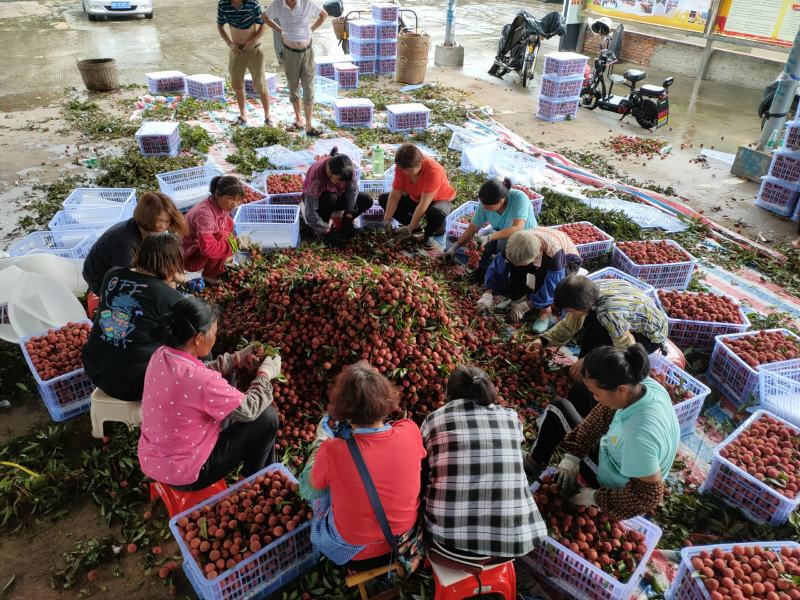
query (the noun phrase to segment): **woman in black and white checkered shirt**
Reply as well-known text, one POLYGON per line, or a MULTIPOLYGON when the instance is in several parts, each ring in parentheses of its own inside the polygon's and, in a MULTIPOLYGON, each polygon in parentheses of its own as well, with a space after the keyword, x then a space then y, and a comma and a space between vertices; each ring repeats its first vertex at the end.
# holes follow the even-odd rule
POLYGON ((426 417, 421 429, 430 467, 430 483, 424 492, 425 506, 425 525, 434 549, 465 558, 522 556, 530 552, 547 534, 546 526, 533 499, 523 468, 521 450, 523 435, 519 418, 515 411, 495 404, 497 392, 487 375, 476 367, 459 365, 447 382, 448 403, 426 417))

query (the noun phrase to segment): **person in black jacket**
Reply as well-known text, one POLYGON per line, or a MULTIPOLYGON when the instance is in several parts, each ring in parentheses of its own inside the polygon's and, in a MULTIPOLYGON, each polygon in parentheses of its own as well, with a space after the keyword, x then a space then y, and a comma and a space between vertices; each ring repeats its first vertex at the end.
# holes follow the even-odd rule
POLYGON ((102 234, 94 244, 84 262, 83 276, 92 292, 99 296, 101 283, 108 270, 114 267, 130 267, 135 253, 144 238, 153 233, 168 231, 182 236, 186 234, 187 230, 184 218, 168 196, 160 192, 146 192, 139 198, 132 218, 121 222, 111 227, 102 234))
POLYGON ((85 371, 92 383, 113 398, 129 401, 139 401, 142 397, 145 372, 151 355, 164 343, 163 324, 174 304, 184 297, 174 288, 184 274, 180 238, 175 234, 164 232, 146 236, 134 255, 131 267, 114 267, 105 274, 100 287, 100 304, 95 315, 93 327, 83 351, 83 362, 85 371))

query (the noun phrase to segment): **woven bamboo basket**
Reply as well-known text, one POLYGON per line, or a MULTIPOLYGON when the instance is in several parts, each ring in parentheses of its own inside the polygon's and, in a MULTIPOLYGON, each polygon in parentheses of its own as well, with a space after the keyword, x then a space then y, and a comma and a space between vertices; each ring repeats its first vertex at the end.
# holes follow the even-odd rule
POLYGON ((424 32, 417 32, 403 31, 398 34, 396 69, 396 80, 401 83, 412 84, 418 84, 423 82, 427 73, 428 58, 431 42, 430 36, 424 32))
POLYGON ((119 87, 118 73, 116 67, 115 59, 111 58, 102 58, 98 59, 89 59, 78 61, 77 65, 83 81, 86 88, 91 91, 106 91, 116 89, 119 87))

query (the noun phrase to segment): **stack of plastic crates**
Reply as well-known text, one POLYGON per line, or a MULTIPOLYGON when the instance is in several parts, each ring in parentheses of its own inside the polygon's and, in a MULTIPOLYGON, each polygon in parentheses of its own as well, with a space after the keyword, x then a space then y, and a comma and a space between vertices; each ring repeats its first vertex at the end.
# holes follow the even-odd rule
POLYGON ((368 75, 375 74, 376 70, 376 61, 378 57, 377 31, 376 29, 377 25, 373 20, 365 19, 348 22, 348 37, 349 51, 353 58, 353 62, 359 67, 359 73, 362 75, 368 75))
POLYGON ((180 152, 181 142, 178 123, 174 122, 144 121, 135 134, 135 138, 139 146, 142 156, 167 156, 174 157, 180 152))
POLYGON ((51 231, 82 230, 89 232, 101 233, 113 225, 132 216, 134 206, 130 204, 107 206, 85 205, 58 211, 50 220, 48 227, 51 231))
POLYGON ((340 89, 354 89, 358 88, 359 82, 359 70, 358 66, 352 63, 340 63, 334 65, 335 82, 340 89))
POLYGON ((405 103, 403 104, 394 104, 386 106, 388 125, 391 132, 408 132, 427 129, 430 121, 430 109, 420 103, 405 103))
POLYGON ((208 74, 198 74, 186 77, 186 93, 192 97, 209 100, 223 99, 225 94, 224 79, 219 77, 208 74))
POLYGON ((659 289, 686 289, 689 283, 697 261, 678 244, 670 239, 664 241, 685 253, 688 258, 684 261, 666 264, 639 264, 630 259, 618 245, 614 246, 611 266, 616 268, 654 286, 659 289))
POLYGON ((781 422, 781 425, 792 431, 794 436, 800 436, 800 429, 776 415, 763 410, 758 410, 713 450, 714 458, 707 478, 700 491, 704 493, 711 493, 719 497, 728 504, 739 509, 752 521, 777 526, 784 524, 792 513, 800 504, 800 493, 793 498, 787 497, 769 483, 760 480, 721 455, 722 450, 764 416, 768 416, 781 422))
POLYGON ((185 93, 185 81, 186 75, 180 71, 162 71, 160 72, 152 72, 145 75, 149 92, 152 94, 163 95, 173 93, 185 93))
POLYGON ((654 290, 653 286, 621 271, 613 267, 605 267, 586 276, 593 281, 614 279, 617 280, 623 280, 629 283, 647 295, 651 294, 654 290))
POLYGON ((209 186, 212 178, 221 174, 217 169, 208 166, 195 167, 157 174, 156 177, 159 183, 159 189, 171 198, 179 210, 186 211, 209 196, 209 186))
POLYGON ((252 180, 252 185, 267 194, 269 199, 269 204, 280 205, 298 205, 302 200, 302 183, 304 179, 304 172, 294 169, 286 170, 266 170, 255 175, 252 180), (274 184, 270 188, 270 178, 273 177, 280 179, 296 179, 298 175, 300 179, 299 189, 295 189, 291 191, 276 189, 274 184))
POLYGON ((587 57, 579 54, 567 52, 554 52, 545 56, 544 72, 542 84, 539 93, 537 118, 550 122, 555 122, 576 117, 580 101, 580 94, 587 57))
MULTIPOLYGON (((750 323, 740 305, 735 299, 728 297, 737 306, 740 323, 732 323, 683 319, 670 317, 668 312, 663 307, 659 296, 656 292, 654 296, 657 306, 666 313, 669 330, 668 337, 673 342, 681 349, 693 348, 699 351, 710 351, 715 344, 716 336, 721 335, 740 333, 745 332, 750 327, 750 323)), ((686 297, 697 296, 697 292, 682 292, 686 297)))
MULTIPOLYGON (((604 238, 596 241, 579 244, 575 243, 577 249, 581 258, 584 262, 606 254, 610 251, 614 242, 614 238, 591 223, 586 221, 572 223, 572 225, 583 225, 591 228, 604 238)), ((566 225, 557 225, 551 227, 555 229, 560 229, 566 225)))
POLYGON ((316 75, 330 79, 334 79, 334 65, 338 63, 354 62, 353 56, 349 54, 342 55, 333 55, 315 56, 316 71, 316 75))
POLYGON ((364 128, 371 128, 373 123, 374 104, 368 98, 341 98, 334 101, 335 117, 337 127, 364 128))
MULTIPOLYGON (((91 394, 94 387, 82 368, 51 378, 43 379, 34 366, 25 343, 33 338, 48 334, 52 330, 48 330, 37 335, 24 338, 19 341, 23 355, 36 383, 39 394, 52 419, 57 422, 63 421, 88 411, 91 403, 91 394)), ((91 321, 81 321, 91 325, 91 321)))
MULTIPOLYGON (((274 73, 265 73, 264 77, 265 84, 269 97, 277 97, 277 75, 274 73)), ((254 89, 253 84, 252 75, 248 72, 245 76, 245 92, 248 97, 258 97, 258 92, 254 89)))
POLYGON ((297 483, 296 479, 287 468, 280 464, 273 464, 209 498, 170 519, 169 526, 183 558, 183 570, 197 595, 204 600, 246 600, 256 598, 268 598, 275 592, 315 566, 320 559, 311 542, 311 522, 307 521, 262 547, 231 567, 222 569, 216 577, 209 579, 196 560, 189 545, 180 532, 179 522, 193 513, 226 501, 232 494, 236 494, 245 485, 268 473, 279 471, 286 475, 291 482, 297 483))
POLYGON ((396 68, 397 44, 399 13, 399 6, 391 3, 372 3, 372 18, 376 25, 377 54, 376 71, 378 75, 394 75, 396 68))
MULTIPOLYGON (((725 342, 729 340, 755 335, 757 331, 717 336, 708 370, 708 375, 716 384, 720 393, 738 407, 749 404, 752 398, 753 394, 757 392, 759 383, 759 372, 766 364, 760 365, 754 368, 750 366, 731 349, 725 342)), ((778 332, 799 342, 800 338, 789 330, 779 328, 764 330, 768 332, 778 332)), ((786 364, 789 360, 766 363, 776 366, 786 364)))
POLYGON ((795 359, 778 363, 763 365, 759 370, 759 387, 760 407, 788 421, 794 425, 800 427, 800 359, 795 359))
POLYGON ((44 253, 71 259, 85 259, 97 236, 96 231, 84 230, 60 230, 58 231, 37 231, 29 234, 10 245, 7 251, 10 256, 15 257, 44 253))
POLYGON ((784 140, 784 146, 774 153, 768 174, 762 180, 761 186, 755 201, 755 205, 764 208, 782 216, 790 216, 796 219, 796 212, 800 213, 798 206, 798 198, 800 198, 800 123, 793 122, 788 125, 784 140))
POLYGON ((247 238, 253 243, 264 249, 271 249, 297 247, 299 243, 299 222, 300 210, 299 206, 277 205, 262 202, 240 206, 234 218, 234 224, 237 236, 247 238))
POLYGON ((650 359, 651 372, 664 375, 667 382, 691 393, 692 397, 688 398, 677 404, 673 405, 680 427, 682 437, 688 435, 694 431, 696 422, 706 398, 710 393, 710 389, 694 377, 669 361, 662 355, 656 353, 650 359))

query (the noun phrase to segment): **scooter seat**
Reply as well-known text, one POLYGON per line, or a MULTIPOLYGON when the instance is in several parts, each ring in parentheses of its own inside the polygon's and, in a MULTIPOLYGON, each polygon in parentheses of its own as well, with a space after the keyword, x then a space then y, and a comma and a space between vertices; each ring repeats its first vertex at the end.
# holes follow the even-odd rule
POLYGON ((647 84, 640 87, 639 90, 643 96, 650 97, 658 97, 665 92, 665 88, 660 86, 647 84))
POLYGON ((623 76, 627 80, 634 83, 644 80, 646 76, 646 72, 640 70, 634 69, 630 69, 625 72, 623 76))

